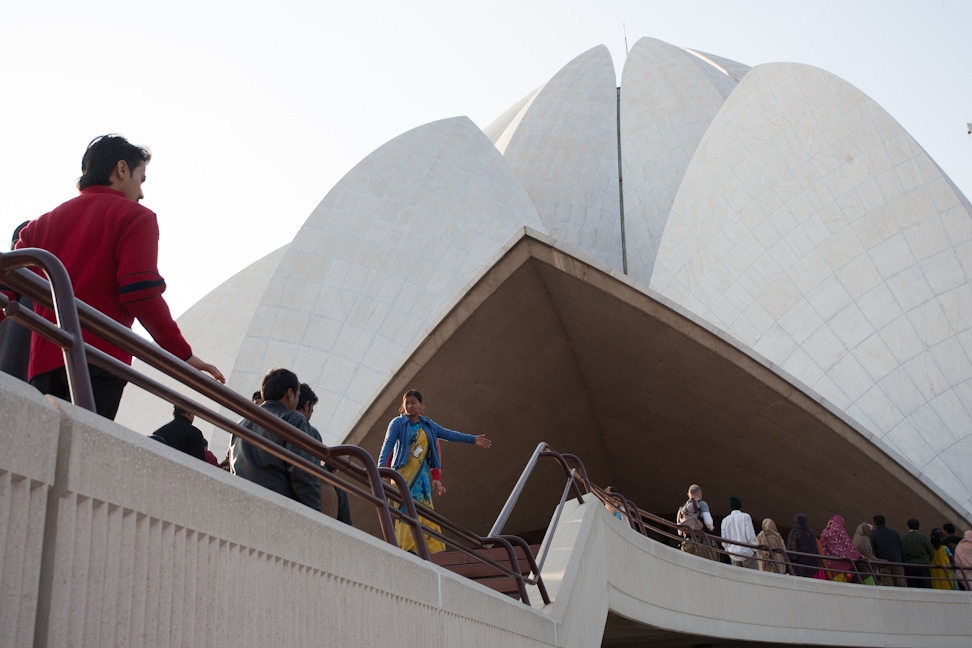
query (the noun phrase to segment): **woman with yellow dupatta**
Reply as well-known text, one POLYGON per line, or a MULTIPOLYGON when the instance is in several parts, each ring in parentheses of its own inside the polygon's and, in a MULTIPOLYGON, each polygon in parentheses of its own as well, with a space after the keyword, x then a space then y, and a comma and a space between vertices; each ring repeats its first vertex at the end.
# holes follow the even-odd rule
MULTIPOLYGON (((491 447, 491 442, 483 435, 474 436, 444 428, 422 414, 424 410, 421 393, 413 389, 404 393, 400 410, 400 415, 392 420, 389 424, 378 460, 378 466, 390 466, 400 473, 408 483, 413 499, 432 509, 432 491, 438 496, 447 492, 441 482, 441 465, 438 446, 439 440, 472 444, 485 448, 491 447)), ((407 551, 416 552, 412 528, 396 519, 395 530, 399 547, 407 551)), ((445 545, 438 539, 424 535, 430 554, 445 551, 445 545)), ((423 525, 438 531, 438 526, 424 518, 419 518, 423 525)))

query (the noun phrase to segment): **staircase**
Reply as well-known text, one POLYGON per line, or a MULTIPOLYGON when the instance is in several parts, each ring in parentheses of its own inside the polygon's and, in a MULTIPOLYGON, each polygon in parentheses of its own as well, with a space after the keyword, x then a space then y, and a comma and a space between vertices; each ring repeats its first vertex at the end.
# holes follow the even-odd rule
MULTIPOLYGON (((451 551, 431 555, 432 562, 468 579, 475 581, 489 588, 518 600, 520 596, 515 579, 498 572, 495 568, 477 560, 460 551, 451 551)), ((503 548, 494 548, 474 552, 479 556, 486 558, 506 568, 510 568, 510 561, 507 550, 503 548)), ((521 547, 515 545, 514 550, 517 557, 517 565, 510 570, 529 576, 529 564, 521 547)), ((530 552, 536 557, 539 545, 530 545, 530 552)))

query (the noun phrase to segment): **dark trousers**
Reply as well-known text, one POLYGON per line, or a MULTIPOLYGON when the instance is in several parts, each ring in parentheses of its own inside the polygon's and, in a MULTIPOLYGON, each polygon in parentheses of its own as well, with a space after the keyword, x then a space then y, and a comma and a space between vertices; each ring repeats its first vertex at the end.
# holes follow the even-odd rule
POLYGON ((908 587, 917 588, 932 588, 931 581, 927 579, 930 577, 930 568, 926 565, 916 565, 906 565, 904 569, 908 582, 908 587))
MULTIPOLYGON (((88 369, 97 412, 101 416, 113 420, 117 412, 126 381, 96 366, 88 364, 88 369)), ((34 376, 29 382, 42 393, 51 395, 61 399, 70 401, 70 393, 65 367, 34 376)))

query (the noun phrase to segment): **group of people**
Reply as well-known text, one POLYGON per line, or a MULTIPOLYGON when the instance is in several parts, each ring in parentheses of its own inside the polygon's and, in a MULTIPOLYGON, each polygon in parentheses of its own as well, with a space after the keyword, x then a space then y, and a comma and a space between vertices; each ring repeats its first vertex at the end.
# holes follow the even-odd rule
MULTIPOLYGON (((378 459, 378 465, 392 467, 404 477, 412 498, 432 509, 432 495, 442 496, 446 491, 441 480, 441 440, 472 444, 487 449, 493 444, 483 435, 475 436, 444 428, 425 416, 422 393, 412 388, 403 395, 399 415, 389 423, 378 459)), ((240 437, 233 437, 228 454, 230 471, 317 510, 322 511, 321 480, 312 473, 279 458, 240 437)), ((259 395, 261 409, 280 418, 318 441, 322 440, 320 433, 309 422, 318 399, 309 386, 300 382, 292 371, 277 368, 272 370, 263 378, 259 395)), ((312 455, 249 419, 244 419, 240 424, 255 434, 312 462, 317 461, 312 455)), ((409 525, 396 518, 395 531, 399 546, 407 551, 417 552, 413 533, 409 525)), ((350 514, 346 493, 335 487, 338 498, 337 518, 350 524, 350 514)), ((438 538, 425 533, 424 538, 430 553, 442 552, 446 545, 438 538)), ((422 517, 422 524, 436 531, 440 530, 436 524, 422 517)))
MULTIPOLYGON (((818 537, 809 527, 806 515, 797 513, 785 541, 771 517, 763 519, 760 532, 756 533, 750 514, 742 512, 742 501, 733 495, 729 501, 730 514, 722 519, 720 531, 722 545, 732 564, 746 568, 842 582, 943 589, 969 589, 972 582, 972 529, 959 538, 951 522, 932 530, 930 537, 921 534, 919 520, 907 520, 908 532, 899 533, 887 527, 884 515, 874 515, 873 524, 865 522, 858 524, 851 538, 845 528, 843 516, 833 515, 818 537)), ((683 551, 702 554, 702 545, 692 536, 704 529, 711 533, 715 527, 708 505, 702 498, 702 488, 693 484, 689 489, 687 502, 678 510, 676 522, 687 529, 679 532, 687 538, 680 544, 683 551)))
MULTIPOLYGON (((404 477, 414 500, 433 509, 432 495, 440 496, 447 493, 442 481, 440 441, 466 443, 489 449, 493 443, 483 435, 474 436, 445 428, 424 415, 423 396, 418 390, 410 389, 403 395, 399 415, 390 422, 377 460, 379 465, 392 467, 404 477)), ((254 445, 241 437, 233 436, 224 466, 231 472, 319 511, 331 486, 322 483, 319 477, 254 445)), ((300 382, 295 373, 287 369, 275 368, 263 377, 260 390, 252 395, 253 403, 321 443, 323 437, 310 422, 319 399, 310 386, 300 382)), ((205 440, 200 430, 192 425, 192 414, 176 406, 172 421, 155 431, 152 437, 184 452, 205 460, 205 440)), ((251 432, 311 462, 317 461, 314 456, 248 418, 239 423, 251 432)), ((417 551, 413 533, 408 525, 396 519, 395 530, 399 546, 413 553, 417 551)), ((337 500, 336 518, 351 525, 347 493, 333 486, 337 500)), ((439 538, 425 534, 425 541, 430 553, 442 552, 446 546, 439 538)), ((436 524, 422 517, 422 524, 436 531, 440 530, 436 524)), ((324 469, 333 472, 334 468, 324 463, 324 469)))

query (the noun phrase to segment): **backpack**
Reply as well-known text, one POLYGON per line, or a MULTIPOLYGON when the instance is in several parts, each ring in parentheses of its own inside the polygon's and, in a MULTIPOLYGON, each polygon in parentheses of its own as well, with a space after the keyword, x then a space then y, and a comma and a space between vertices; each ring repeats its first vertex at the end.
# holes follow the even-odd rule
POLYGON ((677 515, 677 524, 686 526, 696 532, 703 530, 703 522, 700 513, 698 504, 696 500, 690 498, 683 506, 679 508, 677 515))

